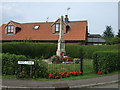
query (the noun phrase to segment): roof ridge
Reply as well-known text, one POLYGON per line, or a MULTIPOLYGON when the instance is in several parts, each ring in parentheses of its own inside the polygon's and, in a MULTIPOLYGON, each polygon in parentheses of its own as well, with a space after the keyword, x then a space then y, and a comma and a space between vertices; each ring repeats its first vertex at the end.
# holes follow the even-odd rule
POLYGON ((27 23, 20 23, 23 24, 29 24, 40 23, 54 23, 52 22, 29 22, 27 23))
POLYGON ((88 20, 80 20, 78 21, 69 21, 72 22, 83 22, 88 20))
MULTIPOLYGON (((55 23, 53 22, 28 22, 26 23, 19 23, 22 24, 29 24, 40 23, 55 23)), ((69 21, 72 22, 84 22, 88 20, 83 20, 81 21, 69 21)))
POLYGON ((21 24, 15 21, 11 21, 13 20, 9 21, 14 23, 21 24))

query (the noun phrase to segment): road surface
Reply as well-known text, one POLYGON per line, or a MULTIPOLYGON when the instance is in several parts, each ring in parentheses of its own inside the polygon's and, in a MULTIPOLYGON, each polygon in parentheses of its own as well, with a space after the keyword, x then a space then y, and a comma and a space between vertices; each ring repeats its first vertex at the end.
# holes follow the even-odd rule
POLYGON ((105 85, 99 86, 95 86, 90 88, 119 88, 120 87, 120 83, 114 83, 112 84, 105 85))

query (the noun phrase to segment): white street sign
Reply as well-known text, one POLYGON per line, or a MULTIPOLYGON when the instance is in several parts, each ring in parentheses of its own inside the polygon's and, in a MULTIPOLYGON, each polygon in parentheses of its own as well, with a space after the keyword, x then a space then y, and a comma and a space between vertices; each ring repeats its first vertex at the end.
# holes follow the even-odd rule
POLYGON ((25 64, 30 65, 34 65, 34 61, 18 61, 18 64, 25 64))

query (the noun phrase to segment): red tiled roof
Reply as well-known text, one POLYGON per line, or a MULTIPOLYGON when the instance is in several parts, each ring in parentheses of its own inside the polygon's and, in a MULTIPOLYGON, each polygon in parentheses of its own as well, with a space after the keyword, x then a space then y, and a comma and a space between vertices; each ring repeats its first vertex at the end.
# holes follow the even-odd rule
MULTIPOLYGON (((52 30, 51 26, 54 22, 36 23, 15 23, 14 21, 14 23, 16 26, 21 27, 21 30, 17 33, 14 35, 9 35, 5 34, 5 26, 7 25, 3 24, 0 28, 0 35, 3 35, 1 36, 3 37, 0 36, 0 40, 30 40, 28 39, 33 40, 58 40, 59 36, 60 35, 52 34, 52 30), (40 25, 39 29, 37 30, 35 30, 33 29, 35 25, 40 25)), ((71 28, 70 32, 66 33, 64 37, 65 37, 65 40, 86 40, 87 30, 87 21, 70 21, 71 28)))

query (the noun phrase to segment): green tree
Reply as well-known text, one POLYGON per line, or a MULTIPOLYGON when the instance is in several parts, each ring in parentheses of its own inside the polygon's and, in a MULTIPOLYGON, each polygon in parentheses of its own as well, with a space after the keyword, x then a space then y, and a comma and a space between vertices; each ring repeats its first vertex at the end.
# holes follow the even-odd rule
POLYGON ((117 37, 119 37, 120 39, 120 30, 119 28, 117 37))
POLYGON ((107 38, 111 38, 114 37, 114 32, 113 34, 112 27, 110 26, 106 26, 106 29, 103 33, 103 37, 107 38))

